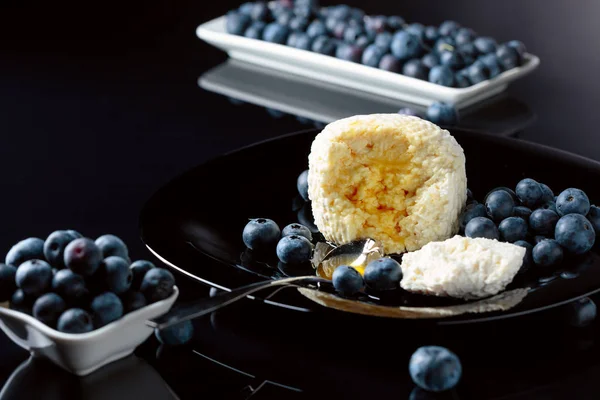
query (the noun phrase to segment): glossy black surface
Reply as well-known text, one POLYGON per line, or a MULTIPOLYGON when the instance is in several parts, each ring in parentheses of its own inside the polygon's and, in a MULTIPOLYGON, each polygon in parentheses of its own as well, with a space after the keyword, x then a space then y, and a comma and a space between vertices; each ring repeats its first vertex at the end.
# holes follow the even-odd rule
MULTIPOLYGON (((44 237, 57 228, 71 227, 94 237, 110 232, 124 237, 134 258, 151 257, 139 239, 138 214, 149 197, 176 176, 220 154, 265 139, 313 126, 288 115, 273 119, 261 106, 231 104, 224 96, 198 88, 197 79, 226 60, 226 56, 195 38, 195 27, 240 3, 232 0, 213 2, 184 0, 104 1, 98 4, 74 0, 0 2, 0 155, 1 209, 0 250, 7 251, 11 244, 29 235, 44 237)), ((416 346, 428 343, 446 344, 463 358, 466 372, 454 399, 597 399, 600 395, 598 338, 600 334, 598 322, 583 330, 568 329, 555 313, 468 326, 394 329, 374 322, 366 326, 355 325, 354 318, 338 325, 338 330, 319 329, 296 313, 248 302, 219 314, 219 318, 198 320, 196 339, 190 347, 160 350, 154 338, 138 349, 137 355, 153 368, 181 399, 244 399, 261 387, 251 398, 358 398, 407 399, 412 389, 406 370, 407 357, 416 346), (265 381, 319 389, 316 394, 297 393, 265 381), (239 373, 215 363, 198 353, 247 373, 239 373)), ((408 20, 434 24, 450 17, 500 40, 519 38, 543 61, 537 71, 509 87, 508 96, 525 105, 538 118, 518 136, 600 160, 600 143, 597 139, 600 55, 594 50, 598 47, 600 3, 590 0, 567 2, 563 0, 529 1, 426 0, 407 2, 349 0, 372 14, 401 14, 408 20)), ((84 385, 83 381, 45 370, 2 393, 3 399, 60 398, 67 387, 84 385)), ((3 386, 28 355, 0 333, 0 382, 3 386)), ((183 299, 206 295, 209 289, 178 274, 183 299)), ((141 383, 129 383, 147 398, 165 398, 145 391, 143 385, 151 387, 156 376, 150 373, 141 383)), ((72 398, 99 398, 104 392, 76 392, 72 398)), ((109 399, 132 398, 125 389, 109 399)), ((135 372, 125 368, 121 374, 125 381, 135 372)), ((554 169, 545 173, 560 175, 561 171, 554 169)), ((212 189, 202 186, 209 197, 212 189)))

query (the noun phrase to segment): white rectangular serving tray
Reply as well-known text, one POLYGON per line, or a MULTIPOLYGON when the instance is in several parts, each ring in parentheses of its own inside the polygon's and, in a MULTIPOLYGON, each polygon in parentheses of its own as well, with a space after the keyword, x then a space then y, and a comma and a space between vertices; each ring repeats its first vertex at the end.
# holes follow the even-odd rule
POLYGON ((426 106, 435 101, 441 101, 452 104, 460 109, 484 100, 505 90, 509 83, 533 71, 540 63, 539 57, 526 53, 525 62, 522 66, 504 72, 498 76, 467 88, 450 88, 402 75, 308 51, 227 33, 225 28, 227 16, 222 16, 198 26, 196 32, 197 36, 208 43, 227 52, 231 58, 317 80, 331 83, 377 95, 426 106))

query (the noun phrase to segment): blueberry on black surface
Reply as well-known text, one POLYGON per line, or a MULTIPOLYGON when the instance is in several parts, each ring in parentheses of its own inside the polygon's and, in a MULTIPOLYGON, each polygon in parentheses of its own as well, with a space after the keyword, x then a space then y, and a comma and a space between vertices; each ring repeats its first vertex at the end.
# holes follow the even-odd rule
POLYGON ((418 349, 411 357, 409 364, 409 372, 413 382, 423 389, 434 392, 441 392, 452 388, 456 386, 462 375, 462 365, 456 354, 445 348, 437 346, 425 346, 418 349))
POLYGON ((537 181, 527 178, 522 180, 518 183, 516 187, 515 192, 520 202, 525 206, 533 209, 540 203, 542 199, 544 194, 540 185, 537 181))
POLYGON ((365 287, 363 278, 357 270, 351 267, 343 265, 336 268, 332 276, 332 282, 334 287, 337 292, 343 295, 348 296, 355 294, 365 287))
POLYGON ((509 217, 501 221, 498 227, 501 239, 507 242, 513 243, 520 240, 524 240, 526 238, 528 231, 528 227, 527 223, 524 219, 517 217, 509 217))
POLYGON ((400 264, 395 260, 388 257, 384 257, 370 262, 365 269, 364 274, 364 282, 371 288, 378 290, 390 290, 397 289, 402 278, 402 270, 400 264))
POLYGON ((53 274, 51 266, 47 262, 40 260, 30 260, 21 264, 18 268, 16 272, 15 278, 17 286, 23 290, 26 295, 31 296, 39 296, 50 289, 53 274))
POLYGON ((421 50, 421 46, 419 41, 419 37, 413 34, 406 31, 398 31, 393 37, 390 47, 392 54, 401 60, 408 60, 412 58, 416 57, 420 54, 421 50))
POLYGON ((539 183, 540 186, 542 190, 543 195, 542 196, 542 202, 554 202, 554 194, 552 190, 548 185, 541 183, 539 183))
POLYGON ((520 273, 528 272, 527 271, 533 264, 533 256, 532 254, 534 246, 530 243, 524 240, 520 240, 513 243, 513 244, 518 246, 523 247, 526 249, 526 253, 523 259, 523 263, 519 272, 520 273))
POLYGON ((586 297, 585 298, 579 299, 572 302, 566 307, 569 316, 568 321, 571 326, 578 328, 583 328, 588 326, 596 319, 597 313, 597 306, 590 298, 586 297))
POLYGON ((24 262, 30 260, 37 259, 41 260, 44 259, 44 241, 41 239, 32 237, 23 240, 12 246, 6 256, 5 261, 6 264, 18 267, 24 262))
POLYGON ((428 108, 426 114, 426 118, 430 121, 436 124, 440 125, 449 126, 456 125, 459 121, 458 114, 456 110, 452 105, 441 102, 433 102, 428 108))
POLYGON ((274 246, 279 239, 281 234, 279 226, 272 220, 264 218, 250 220, 243 230, 242 239, 247 247, 253 250, 267 249, 274 246))
POLYGON ((362 55, 362 63, 365 65, 376 68, 378 67, 381 60, 386 52, 376 45, 373 44, 366 47, 362 55))
POLYGON ((84 333, 92 331, 94 328, 91 316, 85 310, 78 308, 67 309, 59 318, 57 325, 57 329, 62 332, 75 334, 80 333, 84 333))
POLYGON ((158 341, 163 344, 173 346, 182 345, 190 341, 193 336, 194 332, 192 322, 188 320, 168 327, 161 330, 155 329, 155 335, 158 341))
POLYGON ((310 230, 305 226, 297 223, 293 223, 288 225, 283 229, 282 233, 282 237, 294 235, 306 237, 309 241, 312 241, 312 234, 310 230))
POLYGON ((35 297, 26 295, 22 289, 18 289, 12 294, 9 305, 10 309, 21 312, 31 315, 32 313, 32 308, 35 297))
POLYGON ((556 225, 554 235, 557 242, 568 251, 575 254, 582 254, 587 252, 593 247, 595 240, 595 231, 591 224, 583 215, 577 214, 567 214, 559 219, 556 225))
POLYGON ((145 296, 148 302, 151 303, 166 299, 174 292, 175 279, 171 272, 162 268, 153 268, 146 273, 141 285, 140 290, 145 296))
POLYGON ((92 312, 94 324, 94 327, 99 328, 108 324, 122 317, 123 315, 123 306, 121 301, 116 294, 109 292, 105 292, 95 297, 90 304, 90 308, 92 312))
POLYGON ((592 205, 589 212, 587 216, 587 218, 590 222, 596 233, 596 234, 600 233, 600 208, 594 205, 592 205))
POLYGON ((144 260, 137 260, 130 265, 130 269, 132 273, 132 281, 130 289, 135 291, 140 290, 141 284, 144 277, 147 272, 151 269, 155 268, 155 266, 152 262, 144 260))
POLYGON ((403 75, 423 80, 428 80, 429 69, 424 65, 420 59, 415 58, 407 61, 404 65, 402 71, 403 75))
POLYGON ((16 273, 17 269, 13 266, 4 264, 0 264, 0 302, 3 302, 9 300, 16 289, 16 285, 15 281, 16 273))
POLYGON ((523 206, 515 206, 513 209, 513 216, 523 218, 525 221, 529 221, 529 218, 532 213, 532 210, 527 207, 523 206))
POLYGON ((55 327, 59 317, 66 310, 66 303, 60 296, 54 293, 47 293, 38 298, 33 305, 33 316, 40 321, 51 327, 55 327))
POLYGON ((563 216, 569 214, 576 214, 587 215, 590 208, 590 202, 588 196, 582 190, 574 188, 569 188, 560 193, 556 201, 556 207, 559 215, 563 216))
POLYGON ((468 222, 465 228, 465 236, 472 238, 478 238, 499 239, 499 233, 497 228, 493 221, 487 218, 483 217, 475 217, 468 222))
POLYGON ((402 72, 403 63, 401 61, 391 54, 385 54, 380 61, 379 66, 380 69, 391 72, 398 73, 402 72))
POLYGON ((550 239, 546 239, 541 241, 534 246, 532 253, 533 259, 536 265, 545 266, 543 267, 555 266, 561 263, 563 258, 563 250, 559 243, 554 240, 550 239))
POLYGON ((142 308, 147 305, 147 301, 145 297, 141 292, 137 291, 129 291, 121 296, 121 300, 123 305, 124 313, 128 313, 142 308))
POLYGON ((242 35, 245 31, 252 21, 251 17, 249 15, 240 13, 235 11, 227 13, 226 26, 226 31, 231 34, 238 35, 242 35))
POLYGON ((332 56, 335 54, 336 48, 336 42, 332 39, 326 36, 318 36, 313 42, 312 47, 312 51, 321 54, 332 56))
POLYGON ((489 37, 482 37, 484 36, 476 38, 473 42, 473 43, 476 48, 480 53, 485 54, 491 53, 496 51, 497 44, 495 40, 493 38, 489 37))
POLYGON ((436 84, 450 87, 454 86, 454 74, 452 70, 449 66, 445 65, 439 65, 432 67, 429 73, 429 81, 436 84))
POLYGON ((553 234, 556 224, 560 218, 557 213, 549 209, 538 209, 533 211, 529 218, 529 224, 532 230, 540 234, 545 235, 549 235, 553 234))
POLYGON ((309 240, 306 237, 297 235, 292 235, 288 236, 284 236, 279 242, 276 249, 277 256, 281 262, 292 264, 300 264, 309 261, 312 255, 313 246, 309 240))
POLYGON ((83 276, 79 275, 68 269, 64 269, 56 272, 52 279, 52 291, 59 295, 70 304, 78 303, 81 300, 87 296, 88 292, 83 276))

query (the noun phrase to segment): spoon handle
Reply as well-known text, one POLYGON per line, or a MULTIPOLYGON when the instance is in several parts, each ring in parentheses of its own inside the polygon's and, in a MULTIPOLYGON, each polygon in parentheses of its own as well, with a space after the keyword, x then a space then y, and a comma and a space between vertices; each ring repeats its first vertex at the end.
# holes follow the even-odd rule
POLYGON ((300 276, 259 282, 237 288, 230 291, 221 293, 213 297, 204 298, 176 307, 165 314, 152 320, 148 320, 146 324, 154 328, 163 329, 176 324, 203 316, 233 303, 248 296, 253 293, 270 287, 286 285, 294 283, 310 283, 329 282, 328 280, 315 276, 300 276))

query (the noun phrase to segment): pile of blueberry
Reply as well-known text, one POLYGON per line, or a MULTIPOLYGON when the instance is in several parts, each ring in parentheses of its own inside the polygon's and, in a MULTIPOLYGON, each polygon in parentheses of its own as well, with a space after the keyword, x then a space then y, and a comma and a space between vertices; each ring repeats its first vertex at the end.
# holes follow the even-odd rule
POLYGON ((499 45, 493 38, 479 35, 469 28, 463 27, 455 21, 446 21, 438 26, 427 26, 417 23, 408 24, 401 16, 366 16, 362 10, 344 5, 320 8, 317 0, 278 0, 269 3, 265 2, 244 3, 236 10, 230 11, 227 15, 226 29, 229 33, 274 43, 282 44, 397 73, 449 87, 464 88, 495 77, 505 71, 523 65, 526 51, 524 44, 515 40, 499 45))
POLYGON ((584 254, 594 246, 596 232, 600 232, 600 208, 590 204, 588 197, 582 190, 574 188, 565 189, 556 197, 550 187, 527 177, 519 182, 514 191, 506 187, 499 187, 487 194, 482 204, 473 199, 472 193, 468 190, 468 204, 461 218, 461 231, 468 237, 481 237, 509 242, 527 248, 523 272, 533 265, 545 268, 559 265, 566 254, 584 254))
POLYGON ((93 241, 72 230, 60 230, 51 233, 45 241, 39 238, 28 238, 14 245, 6 255, 5 264, 0 264, 0 302, 9 301, 10 308, 33 316, 50 327, 66 333, 83 333, 92 331, 120 318, 125 314, 141 308, 148 304, 168 298, 174 292, 175 278, 168 270, 155 267, 151 262, 142 260, 131 262, 128 249, 121 239, 113 235, 104 235, 93 241))

